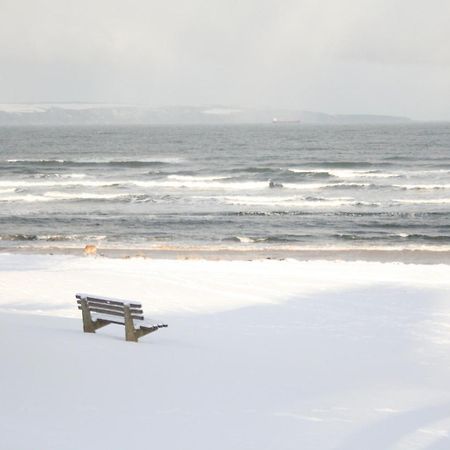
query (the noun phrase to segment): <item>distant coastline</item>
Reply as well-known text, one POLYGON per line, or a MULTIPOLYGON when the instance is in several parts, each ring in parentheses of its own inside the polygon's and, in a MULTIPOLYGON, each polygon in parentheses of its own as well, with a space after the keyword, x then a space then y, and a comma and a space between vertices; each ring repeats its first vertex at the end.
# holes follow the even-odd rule
POLYGON ((89 103, 36 103, 0 104, 0 126, 17 125, 31 126, 42 125, 140 125, 177 124, 262 124, 281 123, 342 125, 365 124, 403 124, 414 123, 410 118, 398 116, 362 114, 329 114, 321 112, 273 108, 259 109, 220 106, 200 107, 191 106, 177 107, 151 107, 136 105, 89 103))

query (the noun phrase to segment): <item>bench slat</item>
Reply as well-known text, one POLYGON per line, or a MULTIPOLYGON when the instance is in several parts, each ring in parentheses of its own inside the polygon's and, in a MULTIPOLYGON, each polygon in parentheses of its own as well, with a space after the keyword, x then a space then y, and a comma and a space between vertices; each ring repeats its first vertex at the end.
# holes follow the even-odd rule
MULTIPOLYGON (((124 306, 115 305, 111 305, 94 301, 87 301, 87 304, 89 309, 94 308, 98 308, 107 309, 113 311, 124 312, 124 306)), ((135 307, 130 307, 130 312, 136 314, 143 314, 143 310, 135 307)), ((82 300, 77 300, 77 302, 80 306, 82 304, 82 300)))
POLYGON ((76 298, 82 300, 80 299, 85 299, 89 301, 92 301, 101 303, 105 303, 113 305, 127 305, 131 307, 140 308, 142 307, 142 304, 137 302, 129 302, 124 300, 122 301, 118 299, 113 299, 113 298, 97 296, 78 293, 80 294, 76 294, 76 298))
MULTIPOLYGON (((90 307, 89 310, 96 313, 107 314, 113 316, 124 317, 124 313, 123 312, 113 311, 110 310, 105 308, 96 308, 90 307)), ((144 317, 139 315, 131 314, 132 318, 135 320, 144 320, 144 317)), ((82 310, 82 306, 78 306, 78 310, 82 310)))

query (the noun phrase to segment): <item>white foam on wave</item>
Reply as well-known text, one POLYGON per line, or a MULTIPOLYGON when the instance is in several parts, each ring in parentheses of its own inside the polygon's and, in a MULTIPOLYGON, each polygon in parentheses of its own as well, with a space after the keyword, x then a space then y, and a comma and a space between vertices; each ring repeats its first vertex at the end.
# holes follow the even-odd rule
POLYGON ((52 242, 66 242, 77 241, 81 242, 92 241, 99 241, 104 240, 108 237, 105 235, 76 235, 78 234, 68 235, 59 234, 53 235, 38 235, 16 234, 11 235, 6 235, 0 236, 0 241, 29 242, 41 241, 52 242))
MULTIPOLYGON (((219 181, 228 177, 221 178, 213 177, 169 178, 161 180, 84 180, 82 174, 78 174, 81 176, 72 176, 71 179, 60 179, 40 181, 10 180, 0 181, 0 187, 12 188, 68 187, 73 186, 96 187, 133 186, 144 188, 162 188, 207 190, 211 189, 224 190, 243 190, 247 191, 252 190, 260 190, 269 189, 269 183, 265 181, 247 181, 235 182, 219 181)), ((315 190, 319 189, 340 187, 342 185, 337 184, 315 183, 284 183, 281 188, 296 190, 315 190)), ((362 187, 369 186, 369 184, 357 183, 351 185, 354 187, 362 187)), ((351 186, 348 184, 345 187, 351 186)))
POLYGON ((62 159, 9 159, 5 161, 8 163, 63 163, 66 161, 62 159))
POLYGON ((339 178, 351 179, 354 178, 394 178, 400 176, 398 173, 384 172, 378 172, 367 170, 336 169, 320 168, 289 168, 288 171, 295 173, 306 173, 327 174, 339 178))
POLYGON ((401 176, 401 174, 397 173, 395 173, 373 172, 369 171, 368 172, 357 175, 358 177, 365 178, 396 178, 401 176))
POLYGON ((0 181, 0 187, 12 187, 16 188, 21 187, 53 187, 78 186, 93 187, 130 186, 135 186, 143 188, 189 188, 202 190, 207 189, 251 190, 268 188, 268 183, 255 181, 233 182, 210 181, 206 180, 187 180, 182 181, 178 180, 150 180, 146 181, 132 180, 109 180, 99 181, 79 180, 75 179, 71 181, 54 181, 50 180, 46 181, 30 181, 18 180, 0 181))
POLYGON ((67 186, 81 186, 92 187, 113 186, 113 185, 122 183, 124 182, 100 181, 77 181, 77 178, 72 181, 50 181, 32 181, 16 180, 0 181, 0 187, 27 188, 38 187, 67 186))
POLYGON ((358 201, 351 197, 318 197, 290 196, 283 197, 261 196, 225 196, 223 197, 213 197, 222 201, 226 204, 245 206, 265 206, 295 208, 333 208, 341 206, 378 206, 378 203, 358 201))
POLYGON ((15 159, 10 159, 4 160, 8 163, 57 163, 61 164, 65 163, 70 164, 107 164, 111 163, 116 164, 148 163, 180 164, 186 161, 184 158, 178 157, 155 157, 153 158, 142 158, 138 159, 120 158, 89 158, 68 160, 52 158, 44 159, 29 158, 15 159))
POLYGON ((115 161, 113 160, 112 162, 125 162, 157 163, 178 164, 184 163, 188 160, 187 159, 182 157, 174 157, 156 156, 152 158, 146 158, 135 160, 130 160, 124 159, 115 161))
POLYGON ((256 241, 253 239, 248 237, 242 236, 235 236, 235 237, 239 242, 244 243, 253 243, 256 241))
POLYGON ((233 182, 210 181, 188 180, 183 181, 169 180, 158 181, 154 180, 150 180, 148 181, 129 181, 124 184, 134 185, 142 188, 149 187, 174 188, 188 188, 202 190, 216 189, 225 190, 251 190, 268 188, 268 182, 253 181, 233 182))
POLYGON ((300 199, 296 196, 292 196, 288 197, 282 196, 228 196, 221 197, 217 196, 213 198, 228 204, 239 205, 269 205, 290 204, 300 199))
POLYGON ((169 175, 167 178, 171 180, 182 181, 211 181, 227 179, 230 178, 227 176, 220 176, 216 175, 210 176, 196 176, 176 175, 169 175))
POLYGON ((297 173, 309 173, 326 174, 330 174, 331 171, 326 168, 321 169, 307 168, 290 168, 286 169, 290 172, 297 173))
POLYGON ((407 176, 411 176, 430 175, 430 174, 437 175, 435 174, 441 175, 445 175, 450 173, 450 169, 426 169, 422 170, 402 170, 402 172, 401 173, 407 176))
POLYGON ((447 184, 399 184, 393 185, 393 187, 402 189, 411 190, 435 190, 446 189, 450 189, 450 184, 446 183, 447 184))
POLYGON ((31 194, 8 196, 0 196, 0 202, 13 203, 18 203, 23 202, 27 203, 42 202, 80 200, 111 200, 115 199, 119 200, 128 198, 132 199, 132 195, 123 193, 119 194, 102 194, 81 192, 75 193, 52 191, 46 192, 41 195, 35 195, 31 194))
POLYGON ((450 198, 443 198, 441 199, 394 199, 392 200, 396 203, 405 204, 437 204, 435 205, 442 204, 450 204, 450 198))
MULTIPOLYGON (((163 180, 85 180, 86 174, 68 174, 56 175, 56 179, 49 179, 32 181, 22 180, 10 180, 0 181, 0 187, 4 193, 12 192, 18 188, 39 188, 89 187, 93 188, 102 187, 134 186, 140 188, 182 189, 203 190, 242 191, 269 190, 269 184, 265 181, 223 181, 228 177, 219 177, 213 176, 209 177, 181 176, 169 176, 163 180)), ((315 191, 313 190, 331 189, 366 188, 371 186, 378 187, 369 183, 355 183, 284 183, 278 190, 315 191)), ((427 190, 450 189, 450 184, 400 184, 392 186, 398 189, 413 190, 427 190)))
POLYGON ((69 173, 65 174, 55 173, 38 173, 33 175, 32 174, 32 178, 37 179, 51 179, 49 180, 56 179, 82 179, 87 177, 88 175, 87 174, 79 173, 69 173))
POLYGON ((135 163, 140 164, 152 163, 173 164, 180 164, 186 162, 186 159, 181 157, 166 157, 162 156, 160 157, 156 156, 151 158, 140 158, 136 159, 128 158, 88 158, 76 160, 68 161, 77 164, 122 164, 131 164, 135 163))
POLYGON ((8 188, 6 189, 0 189, 0 194, 10 193, 15 192, 15 189, 13 188, 8 188))
POLYGON ((79 235, 73 234, 75 235, 37 235, 35 240, 44 241, 99 241, 107 239, 105 235, 79 235))
POLYGON ((55 174, 55 177, 65 179, 82 179, 87 177, 87 175, 82 173, 73 173, 69 174, 55 174))
MULTIPOLYGON (((325 188, 331 186, 330 184, 320 183, 283 183, 283 187, 288 189, 303 190, 312 190, 325 188)), ((267 188, 267 183, 266 186, 267 188)))
POLYGON ((40 202, 47 202, 52 200, 53 199, 38 195, 27 194, 25 195, 18 195, 12 196, 0 197, 0 203, 5 203, 23 202, 27 203, 40 202))
POLYGON ((113 199, 117 199, 130 197, 130 194, 107 194, 85 193, 76 193, 58 192, 52 191, 54 192, 47 192, 43 194, 43 196, 50 199, 63 200, 88 200, 90 199, 95 200, 99 200, 106 199, 104 200, 113 199))
POLYGON ((343 189, 350 188, 366 188, 370 186, 374 186, 370 183, 358 183, 352 182, 350 183, 336 183, 328 184, 321 186, 324 188, 339 188, 343 189))

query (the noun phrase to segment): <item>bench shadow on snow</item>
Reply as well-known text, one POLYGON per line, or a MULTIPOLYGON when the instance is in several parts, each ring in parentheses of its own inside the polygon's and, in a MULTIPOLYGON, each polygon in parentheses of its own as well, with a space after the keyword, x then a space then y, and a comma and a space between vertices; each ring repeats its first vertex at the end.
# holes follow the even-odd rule
MULTIPOLYGON (((410 388, 448 391, 448 380, 450 373, 446 366, 450 349, 450 302, 440 293, 427 289, 420 290, 396 286, 381 285, 368 288, 347 290, 339 293, 325 293, 307 298, 291 300, 281 305, 265 305, 221 313, 219 328, 227 330, 240 326, 246 336, 239 344, 245 349, 247 340, 251 341, 261 339, 261 345, 252 352, 262 358, 268 358, 279 367, 285 382, 292 383, 296 377, 298 382, 306 384, 305 389, 298 391, 301 397, 299 404, 310 397, 320 398, 321 403, 325 397, 344 396, 353 392, 369 393, 381 384, 401 389, 405 382, 410 388), (440 374, 438 369, 428 369, 428 360, 437 361, 444 370, 440 374), (304 360, 296 364, 288 363, 293 357, 304 360), (286 375, 286 371, 292 371, 292 376, 286 375)), ((420 406, 414 409, 401 411, 376 420, 359 430, 352 430, 342 445, 329 446, 338 450, 387 450, 393 448, 403 438, 437 422, 450 418, 450 402, 441 399, 438 403, 420 406)), ((435 440, 422 450, 441 450, 450 448, 450 438, 437 436, 435 440)), ((388 407, 395 401, 386 393, 385 398, 381 397, 388 407)), ((293 400, 289 413, 295 412, 297 406, 293 400)))
MULTIPOLYGON (((363 448, 366 450, 384 450, 393 449, 398 442, 403 438, 416 432, 424 427, 443 420, 450 418, 450 402, 429 406, 415 409, 386 418, 368 426, 351 435, 342 445, 335 447, 335 450, 360 450, 363 448)), ((450 440, 448 436, 439 438, 425 447, 420 447, 421 450, 448 450, 450 447, 450 440)))

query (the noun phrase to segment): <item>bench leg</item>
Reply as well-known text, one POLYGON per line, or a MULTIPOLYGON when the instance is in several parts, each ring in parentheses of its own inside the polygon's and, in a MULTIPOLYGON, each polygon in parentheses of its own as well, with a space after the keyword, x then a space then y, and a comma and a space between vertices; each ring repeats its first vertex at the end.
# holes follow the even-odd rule
POLYGON ((89 308, 85 299, 81 299, 81 305, 83 324, 83 331, 86 333, 95 333, 96 330, 109 324, 110 322, 100 319, 93 321, 89 308))
POLYGON ((138 342, 138 338, 137 331, 134 326, 133 318, 132 318, 129 306, 125 305, 124 308, 125 330, 125 335, 126 341, 137 342, 138 342))
POLYGON ((95 325, 93 320, 92 319, 90 311, 88 307, 87 302, 85 299, 81 299, 82 318, 83 322, 83 331, 86 333, 95 333, 95 325))

